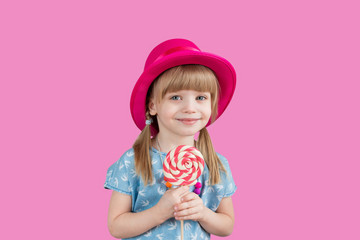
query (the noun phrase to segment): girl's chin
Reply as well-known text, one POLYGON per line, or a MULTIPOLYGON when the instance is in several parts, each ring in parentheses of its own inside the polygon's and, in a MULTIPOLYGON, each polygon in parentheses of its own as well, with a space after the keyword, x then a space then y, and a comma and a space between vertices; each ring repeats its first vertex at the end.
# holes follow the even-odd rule
POLYGON ((182 131, 180 131, 182 132, 177 134, 184 137, 190 137, 190 136, 194 137, 202 128, 201 129, 197 128, 195 129, 189 129, 182 131))

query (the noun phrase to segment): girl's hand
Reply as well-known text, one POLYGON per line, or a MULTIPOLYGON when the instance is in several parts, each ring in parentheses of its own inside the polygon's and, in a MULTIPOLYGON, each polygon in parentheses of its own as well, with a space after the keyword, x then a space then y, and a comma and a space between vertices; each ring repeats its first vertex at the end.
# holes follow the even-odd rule
POLYGON ((182 186, 178 188, 173 188, 166 191, 159 201, 159 202, 154 206, 158 208, 158 211, 160 215, 164 222, 165 221, 173 216, 174 218, 174 207, 181 202, 181 198, 185 196, 185 195, 189 193, 189 187, 187 186, 182 186))
POLYGON ((202 200, 198 195, 193 192, 188 192, 186 195, 181 198, 181 203, 177 204, 176 205, 174 209, 175 211, 174 215, 177 221, 178 220, 190 220, 199 221, 203 219, 205 214, 205 210, 206 208, 203 204, 202 200))

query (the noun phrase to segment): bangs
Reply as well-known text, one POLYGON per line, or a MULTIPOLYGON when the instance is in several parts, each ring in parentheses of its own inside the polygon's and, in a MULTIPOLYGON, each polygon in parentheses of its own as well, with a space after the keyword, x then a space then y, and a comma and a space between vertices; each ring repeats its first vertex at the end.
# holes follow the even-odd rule
POLYGON ((213 98, 217 96, 218 88, 218 82, 214 72, 210 69, 202 65, 183 65, 174 67, 166 71, 159 76, 158 80, 156 85, 159 85, 155 88, 159 91, 155 94, 162 99, 168 93, 175 92, 183 90, 192 90, 200 92, 209 92, 213 98))

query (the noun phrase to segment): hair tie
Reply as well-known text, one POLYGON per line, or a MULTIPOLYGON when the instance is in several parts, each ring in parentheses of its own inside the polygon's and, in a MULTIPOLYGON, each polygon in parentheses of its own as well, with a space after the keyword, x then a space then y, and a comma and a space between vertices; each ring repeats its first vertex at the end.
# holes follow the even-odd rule
POLYGON ((148 119, 145 121, 146 125, 151 125, 151 124, 153 121, 151 117, 150 119, 148 119))

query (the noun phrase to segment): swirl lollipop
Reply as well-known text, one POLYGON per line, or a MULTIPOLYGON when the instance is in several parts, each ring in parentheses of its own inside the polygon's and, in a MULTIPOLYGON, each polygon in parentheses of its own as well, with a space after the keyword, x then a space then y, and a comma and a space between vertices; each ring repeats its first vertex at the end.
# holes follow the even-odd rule
MULTIPOLYGON (((170 188, 174 185, 177 186, 190 186, 195 185, 196 189, 193 191, 197 194, 200 194, 201 183, 197 181, 198 177, 202 174, 204 167, 204 160, 202 155, 199 150, 194 147, 183 145, 181 145, 176 148, 170 151, 167 155, 165 160, 163 164, 164 176, 165 181, 167 181, 166 186, 170 188)), ((183 232, 183 220, 181 220, 181 239, 184 239, 183 232)))
POLYGON ((183 145, 181 145, 176 148, 170 151, 167 155, 165 160, 163 164, 164 174, 164 179, 172 185, 179 186, 191 186, 196 184, 198 178, 202 174, 204 167, 204 162, 203 157, 199 150, 194 147, 183 145))

